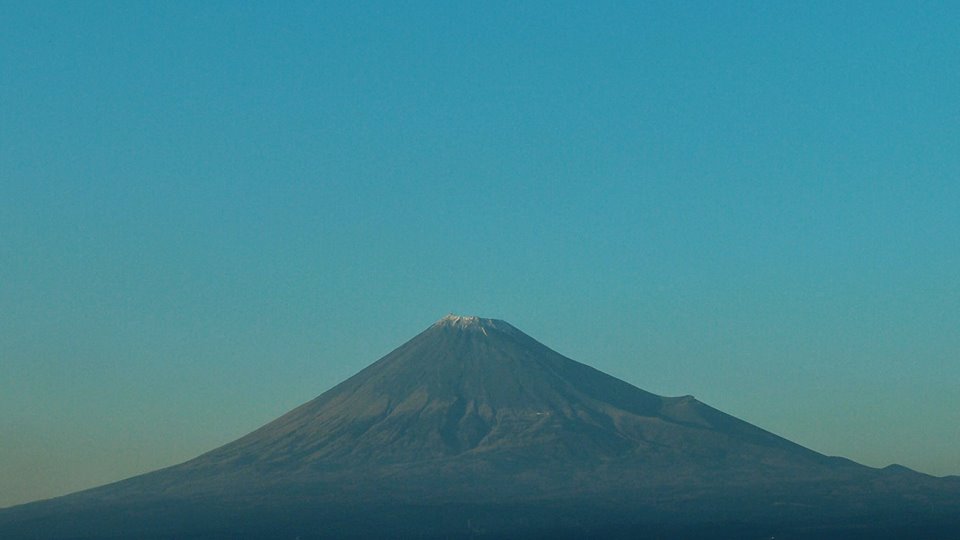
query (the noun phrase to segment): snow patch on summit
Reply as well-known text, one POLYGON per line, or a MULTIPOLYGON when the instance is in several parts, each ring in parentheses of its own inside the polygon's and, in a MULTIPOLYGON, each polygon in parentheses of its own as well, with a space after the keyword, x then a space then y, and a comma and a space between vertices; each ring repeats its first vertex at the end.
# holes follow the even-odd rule
POLYGON ((500 320, 473 316, 463 316, 450 313, 439 320, 432 326, 442 328, 452 328, 460 330, 478 331, 482 333, 486 336, 489 336, 488 331, 496 331, 510 333, 516 332, 515 328, 510 324, 500 320))
POLYGON ((442 326, 449 326, 462 327, 460 328, 476 325, 481 325, 482 319, 475 316, 464 316, 456 315, 451 313, 440 319, 436 324, 442 326))

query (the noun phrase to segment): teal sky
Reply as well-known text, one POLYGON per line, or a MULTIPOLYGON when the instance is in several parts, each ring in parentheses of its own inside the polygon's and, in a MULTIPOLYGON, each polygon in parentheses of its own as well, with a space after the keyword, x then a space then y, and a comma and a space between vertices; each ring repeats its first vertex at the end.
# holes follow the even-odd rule
POLYGON ((319 3, 37 2, 0 2, 0 506, 66 493, 179 462, 234 439, 328 389, 450 312, 503 318, 560 352, 658 394, 687 394, 818 451, 881 467, 894 462, 937 475, 960 474, 960 4, 953 2, 564 3, 508 2, 319 3))

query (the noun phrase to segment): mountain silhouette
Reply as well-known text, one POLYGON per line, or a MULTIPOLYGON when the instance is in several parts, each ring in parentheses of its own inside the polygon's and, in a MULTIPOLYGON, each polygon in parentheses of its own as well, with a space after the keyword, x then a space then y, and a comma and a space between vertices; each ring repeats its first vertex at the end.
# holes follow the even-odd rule
POLYGON ((14 538, 129 538, 512 537, 753 537, 822 538, 928 536, 960 531, 960 480, 932 478, 899 466, 878 470, 841 458, 825 456, 705 405, 692 397, 660 397, 565 357, 501 320, 447 315, 403 345, 335 387, 246 436, 185 463, 84 492, 0 511, 0 536, 14 538))

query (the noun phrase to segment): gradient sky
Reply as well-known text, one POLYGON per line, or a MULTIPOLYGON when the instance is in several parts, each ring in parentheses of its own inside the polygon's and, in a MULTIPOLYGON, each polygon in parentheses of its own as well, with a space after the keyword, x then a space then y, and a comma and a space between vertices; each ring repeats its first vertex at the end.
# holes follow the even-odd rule
POLYGON ((558 351, 660 395, 688 395, 819 451, 881 467, 894 462, 937 475, 960 473, 960 4, 953 2, 562 3, 510 2, 319 3, 39 2, 0 2, 0 506, 57 495, 180 462, 240 436, 335 385, 450 312, 503 318, 558 351))

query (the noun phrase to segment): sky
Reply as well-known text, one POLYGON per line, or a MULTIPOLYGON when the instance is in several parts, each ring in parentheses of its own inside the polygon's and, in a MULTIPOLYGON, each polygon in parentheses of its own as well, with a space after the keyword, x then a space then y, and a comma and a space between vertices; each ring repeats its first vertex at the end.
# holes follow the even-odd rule
POLYGON ((960 4, 953 2, 373 2, 0 2, 0 507, 59 495, 178 463, 235 439, 330 388, 451 312, 504 319, 557 351, 660 395, 688 395, 820 452, 879 467, 897 463, 935 475, 960 474, 960 4))

